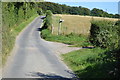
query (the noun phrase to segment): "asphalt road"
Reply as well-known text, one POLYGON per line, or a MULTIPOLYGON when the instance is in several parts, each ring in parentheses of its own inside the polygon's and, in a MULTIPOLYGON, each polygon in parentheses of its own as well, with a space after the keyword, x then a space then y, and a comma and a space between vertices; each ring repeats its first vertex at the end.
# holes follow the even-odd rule
POLYGON ((3 70, 3 78, 69 78, 74 77, 74 75, 66 66, 56 55, 49 47, 47 43, 43 40, 41 39, 39 31, 39 28, 42 22, 43 21, 39 18, 41 17, 38 17, 26 27, 17 37, 14 49, 13 48, 12 54, 13 56, 9 60, 7 65, 3 70))

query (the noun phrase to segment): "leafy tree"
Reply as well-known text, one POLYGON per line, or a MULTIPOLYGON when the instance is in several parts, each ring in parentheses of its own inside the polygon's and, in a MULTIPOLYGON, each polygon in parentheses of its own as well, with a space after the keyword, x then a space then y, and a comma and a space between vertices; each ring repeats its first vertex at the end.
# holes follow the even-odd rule
POLYGON ((20 7, 18 13, 18 23, 21 23, 22 22, 24 18, 24 14, 23 7, 20 7))
POLYGON ((83 10, 83 14, 86 15, 90 15, 90 10, 87 8, 82 8, 83 10))
POLYGON ((41 15, 43 14, 42 10, 43 9, 39 8, 38 7, 37 12, 40 16, 41 15))

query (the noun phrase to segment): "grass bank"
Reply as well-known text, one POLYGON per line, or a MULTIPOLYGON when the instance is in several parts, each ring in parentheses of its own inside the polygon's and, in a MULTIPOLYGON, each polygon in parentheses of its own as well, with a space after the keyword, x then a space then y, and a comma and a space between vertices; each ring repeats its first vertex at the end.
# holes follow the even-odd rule
POLYGON ((38 15, 37 14, 33 16, 27 20, 24 20, 21 24, 17 25, 15 25, 15 26, 11 28, 3 27, 3 31, 2 36, 3 37, 2 40, 2 63, 3 67, 5 63, 7 59, 7 58, 10 54, 11 50, 13 49, 16 37, 29 23, 35 19, 38 15), (8 31, 8 29, 9 29, 9 30, 8 31))
POLYGON ((88 40, 88 36, 75 34, 73 33, 66 35, 52 35, 50 30, 46 29, 44 30, 42 30, 41 35, 42 38, 49 41, 60 42, 71 45, 72 48, 72 46, 77 47, 82 47, 91 46, 91 45, 88 40))
POLYGON ((105 54, 106 52, 107 51, 100 48, 95 48, 93 49, 83 49, 75 51, 65 54, 62 55, 62 57, 63 57, 66 64, 74 71, 77 76, 77 77, 82 78, 99 78, 97 79, 104 78, 108 78, 109 80, 113 78, 115 78, 117 77, 113 75, 114 73, 114 71, 113 71, 116 64, 116 62, 105 61, 108 59, 106 54, 105 54))

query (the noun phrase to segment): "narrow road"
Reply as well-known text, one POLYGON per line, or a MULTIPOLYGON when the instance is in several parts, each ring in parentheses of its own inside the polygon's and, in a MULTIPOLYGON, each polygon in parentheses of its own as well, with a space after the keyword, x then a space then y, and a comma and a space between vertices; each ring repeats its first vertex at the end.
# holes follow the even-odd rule
POLYGON ((70 78, 74 77, 73 73, 67 68, 65 64, 61 61, 60 60, 56 55, 49 47, 47 43, 43 40, 41 38, 39 32, 39 28, 42 22, 43 21, 39 18, 41 17, 38 17, 26 27, 17 37, 16 41, 15 46, 12 52, 12 55, 15 55, 11 57, 10 61, 6 62, 9 64, 3 69, 3 78, 70 78))

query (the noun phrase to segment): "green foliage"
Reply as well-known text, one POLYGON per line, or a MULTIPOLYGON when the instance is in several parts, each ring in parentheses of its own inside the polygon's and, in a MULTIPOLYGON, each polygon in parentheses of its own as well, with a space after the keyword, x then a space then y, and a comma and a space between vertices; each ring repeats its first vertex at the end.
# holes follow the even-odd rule
MULTIPOLYGON (((119 45, 120 41, 120 31, 119 22, 118 20, 115 24, 115 22, 105 21, 94 21, 91 23, 91 27, 90 34, 91 32, 90 36, 90 40, 93 45, 103 48, 107 48, 108 51, 104 53, 108 56, 104 57, 108 59, 106 60, 109 61, 108 64, 112 62, 113 63, 114 63, 118 66, 120 66, 119 64, 120 60, 120 52, 119 54, 120 50, 120 43, 119 45)), ((118 71, 120 70, 120 68, 115 66, 113 67, 113 71, 115 75, 116 76, 120 74, 118 71)))
POLYGON ((35 3, 18 2, 17 3, 11 2, 6 2, 4 3, 3 1, 2 6, 2 58, 3 64, 4 64, 7 57, 12 49, 13 48, 15 39, 19 32, 28 24, 36 17, 36 10, 34 9, 37 9, 33 6, 31 6, 35 3))
POLYGON ((48 27, 51 31, 52 23, 52 12, 49 10, 46 11, 46 16, 44 26, 43 26, 46 30, 48 27))
POLYGON ((120 20, 118 20, 115 24, 115 25, 120 26, 120 20))
POLYGON ((50 30, 46 29, 44 30, 42 30, 41 35, 41 37, 45 39, 49 37, 51 33, 50 30))
POLYGON ((108 56, 105 54, 103 53, 106 53, 106 50, 99 48, 94 48, 92 49, 83 49, 75 51, 65 54, 62 55, 62 58, 63 56, 65 62, 69 65, 72 70, 76 73, 77 77, 82 78, 88 79, 91 78, 106 78, 113 79, 111 78, 116 78, 119 76, 116 73, 115 68, 116 62, 114 61, 111 62, 107 60, 111 60, 110 58, 108 59, 108 56))
POLYGON ((91 25, 90 34, 90 39, 91 43, 92 43, 96 46, 102 47, 103 48, 107 48, 114 49, 118 47, 118 31, 117 30, 118 26, 113 25, 115 24, 115 22, 107 21, 92 21, 91 25))
POLYGON ((43 12, 46 12, 46 10, 50 10, 54 13, 52 14, 67 14, 82 15, 87 15, 91 16, 89 15, 93 16, 106 17, 115 18, 119 18, 120 16, 119 14, 114 14, 116 15, 112 14, 109 14, 106 12, 100 9, 94 8, 91 10, 87 8, 79 6, 79 7, 72 6, 71 8, 71 6, 63 5, 57 3, 47 2, 40 2, 39 4, 38 2, 38 7, 41 8, 42 8, 43 12))
POLYGON ((104 17, 105 16, 104 11, 96 8, 95 8, 91 10, 91 15, 94 16, 104 17))
POLYGON ((40 16, 41 15, 43 14, 42 10, 43 9, 39 8, 38 7, 37 12, 40 16))

